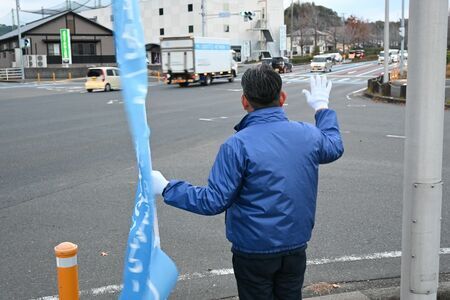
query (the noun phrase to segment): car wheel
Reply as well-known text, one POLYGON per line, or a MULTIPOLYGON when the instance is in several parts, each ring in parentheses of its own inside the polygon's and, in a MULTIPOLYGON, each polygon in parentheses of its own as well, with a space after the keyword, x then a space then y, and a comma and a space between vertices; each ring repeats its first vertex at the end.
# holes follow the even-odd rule
POLYGON ((203 78, 202 85, 209 86, 211 84, 212 80, 211 76, 209 75, 207 75, 207 76, 203 78))
POLYGON ((93 90, 94 89, 87 89, 87 92, 91 93, 93 90))
POLYGON ((111 90, 111 85, 110 84, 106 84, 104 90, 106 92, 112 91, 111 90))
POLYGON ((231 77, 228 78, 228 81, 231 82, 229 83, 234 82, 236 75, 235 76, 235 71, 232 71, 231 77))

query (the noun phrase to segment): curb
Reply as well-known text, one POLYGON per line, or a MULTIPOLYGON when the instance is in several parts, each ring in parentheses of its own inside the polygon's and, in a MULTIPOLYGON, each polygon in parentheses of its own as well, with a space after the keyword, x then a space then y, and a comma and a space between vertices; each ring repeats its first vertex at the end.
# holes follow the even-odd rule
MULTIPOLYGON (((311 285, 303 288, 303 299, 320 300, 378 300, 382 299, 391 300, 400 300, 400 277, 392 278, 369 280, 357 282, 345 282, 336 284, 340 287, 334 289, 325 291, 321 295, 316 292, 311 291, 311 285)), ((438 300, 450 299, 450 273, 441 273, 437 297, 438 300)))
MULTIPOLYGON (((389 96, 385 96, 371 93, 366 89, 363 94, 367 97, 370 98, 375 101, 382 101, 390 103, 398 104, 402 104, 405 105, 406 103, 406 99, 389 96)), ((450 104, 446 103, 444 104, 445 108, 446 109, 450 109, 450 104)))

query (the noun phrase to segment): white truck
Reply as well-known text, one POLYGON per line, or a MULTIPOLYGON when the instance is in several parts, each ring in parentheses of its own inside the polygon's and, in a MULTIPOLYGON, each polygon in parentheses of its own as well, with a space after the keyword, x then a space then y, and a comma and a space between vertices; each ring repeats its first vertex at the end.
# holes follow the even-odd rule
POLYGON ((199 82, 203 85, 210 85, 214 79, 223 78, 232 83, 237 75, 237 64, 233 59, 229 40, 221 38, 201 37, 162 37, 161 42, 162 71, 167 84, 178 84, 182 87, 186 87, 191 83, 199 82))

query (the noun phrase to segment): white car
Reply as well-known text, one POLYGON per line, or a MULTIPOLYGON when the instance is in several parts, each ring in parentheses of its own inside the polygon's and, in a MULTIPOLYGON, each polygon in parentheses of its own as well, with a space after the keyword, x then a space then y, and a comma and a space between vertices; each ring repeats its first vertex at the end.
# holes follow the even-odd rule
POLYGON ((331 58, 328 54, 326 55, 320 55, 314 56, 312 60, 311 61, 310 68, 311 66, 311 72, 319 71, 322 72, 331 72, 333 63, 331 58))
POLYGON ((108 91, 121 89, 119 69, 114 67, 94 67, 88 69, 85 85, 85 89, 89 92, 98 89, 108 92, 108 91))
POLYGON ((400 50, 396 49, 391 49, 390 48, 389 53, 392 58, 392 62, 396 63, 400 61, 400 50))
MULTIPOLYGON (((381 51, 378 55, 378 64, 383 64, 384 62, 385 57, 384 52, 385 51, 381 51)), ((390 65, 393 61, 392 57, 389 53, 388 58, 388 62, 390 65)))

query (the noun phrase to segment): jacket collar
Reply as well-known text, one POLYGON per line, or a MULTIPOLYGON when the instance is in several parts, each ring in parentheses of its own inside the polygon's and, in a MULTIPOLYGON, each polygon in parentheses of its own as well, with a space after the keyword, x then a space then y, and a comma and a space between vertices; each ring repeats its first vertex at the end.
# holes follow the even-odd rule
POLYGON ((259 109, 247 114, 234 128, 237 132, 247 127, 258 124, 270 123, 272 122, 287 121, 288 119, 282 107, 271 107, 259 109))

